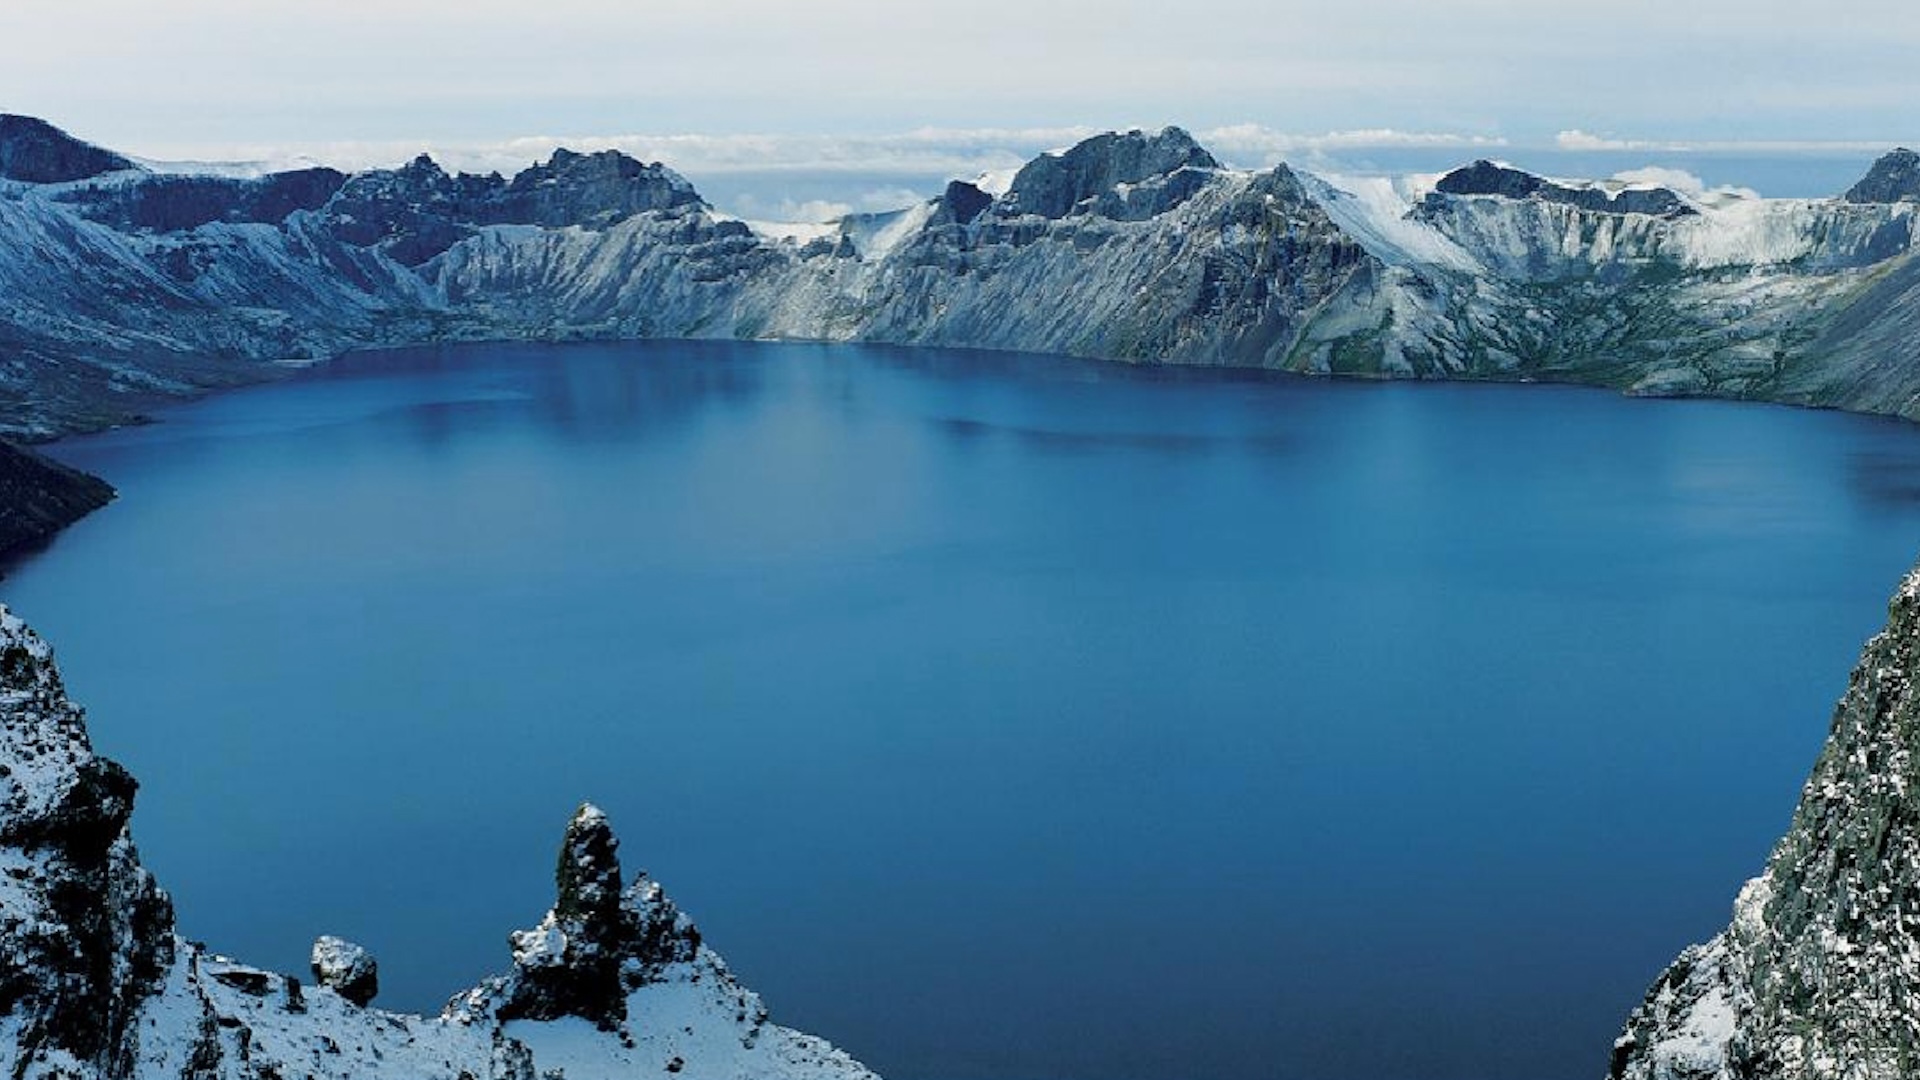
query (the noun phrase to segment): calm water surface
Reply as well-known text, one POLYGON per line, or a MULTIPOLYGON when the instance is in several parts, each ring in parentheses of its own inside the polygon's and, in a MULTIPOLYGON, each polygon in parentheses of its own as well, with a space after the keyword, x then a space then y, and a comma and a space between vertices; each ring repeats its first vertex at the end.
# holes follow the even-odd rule
POLYGON ((297 972, 316 933, 345 933, 377 951, 387 1006, 426 1009, 507 961, 504 934, 536 920, 550 899, 552 854, 570 810, 589 797, 612 814, 629 864, 660 876, 783 1021, 829 1035, 894 1080, 1592 1080, 1625 1013, 1679 947, 1713 933, 1785 822, 1854 657, 1920 542, 1920 429, 1867 419, 1729 404, 1644 402, 1561 388, 1370 385, 1148 371, 1019 357, 861 347, 653 345, 476 347, 361 355, 301 379, 180 409, 161 425, 63 444, 60 455, 117 483, 123 497, 13 573, 0 595, 53 639, 99 744, 144 780, 136 838, 179 904, 184 931, 222 950, 297 972))

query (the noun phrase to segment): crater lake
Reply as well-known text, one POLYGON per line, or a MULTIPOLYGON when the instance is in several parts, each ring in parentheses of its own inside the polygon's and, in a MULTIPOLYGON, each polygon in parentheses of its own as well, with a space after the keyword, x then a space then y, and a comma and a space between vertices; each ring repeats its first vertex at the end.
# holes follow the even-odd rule
POLYGON ((341 933, 378 955, 384 1007, 424 1011, 508 963, 505 935, 542 915, 562 826, 582 799, 609 811, 628 867, 654 874, 783 1022, 827 1036, 892 1080, 1589 1080, 1603 1072, 1618 1025, 1678 949, 1712 936, 1786 824, 1855 657, 1920 541, 1920 428, 1886 420, 1729 403, 1648 401, 1549 386, 1369 384, 872 345, 667 343, 461 346, 354 355, 286 381, 169 410, 158 424, 56 443, 51 452, 116 484, 121 498, 11 569, 0 595, 51 640, 100 749, 142 780, 133 833, 193 938, 302 975, 314 936, 341 933))

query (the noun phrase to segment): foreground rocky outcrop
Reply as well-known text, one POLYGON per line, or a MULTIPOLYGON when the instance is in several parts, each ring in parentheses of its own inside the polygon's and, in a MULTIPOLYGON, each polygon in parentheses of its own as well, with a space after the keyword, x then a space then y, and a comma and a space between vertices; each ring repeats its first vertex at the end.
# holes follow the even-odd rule
POLYGON ((1614 1046, 1611 1080, 1907 1080, 1920 1074, 1920 763, 1915 756, 1920 740, 1920 569, 1905 579, 1891 602, 1888 624, 1867 646, 1833 718, 1830 736, 1791 822, 1761 875, 1740 891, 1730 928, 1706 945, 1689 948, 1656 982, 1614 1046))
POLYGON ((474 339, 696 337, 850 340, 1041 351, 1122 361, 1250 366, 1363 376, 1574 381, 1657 395, 1692 394, 1822 405, 1920 418, 1920 262, 1915 262, 1916 174, 1910 152, 1891 153, 1842 199, 1770 200, 1633 183, 1554 180, 1483 160, 1428 183, 1319 178, 1285 167, 1229 170, 1179 128, 1106 134, 1027 164, 1003 192, 956 180, 938 197, 893 213, 857 215, 802 236, 759 231, 715 212, 672 170, 611 153, 557 153, 513 178, 448 173, 429 158, 352 176, 320 168, 249 179, 158 174, 26 118, 4 118, 0 137, 0 433, 31 439, 137 420, 159 400, 252 379, 353 348, 474 339))
POLYGON ((12 1080, 284 1080, 289 1078, 451 1080, 675 1076, 685 1080, 873 1080, 871 1072, 825 1042, 772 1024, 759 997, 740 985, 692 924, 644 873, 624 884, 610 825, 598 810, 584 805, 567 830, 558 871, 556 905, 536 930, 512 935, 513 973, 456 996, 440 1018, 409 1016, 369 1007, 377 991, 376 966, 364 950, 336 938, 321 938, 313 951, 317 985, 227 959, 176 936, 170 900, 140 864, 128 830, 136 785, 124 769, 92 752, 80 709, 68 700, 47 644, 0 607, 0 1076, 12 1080))

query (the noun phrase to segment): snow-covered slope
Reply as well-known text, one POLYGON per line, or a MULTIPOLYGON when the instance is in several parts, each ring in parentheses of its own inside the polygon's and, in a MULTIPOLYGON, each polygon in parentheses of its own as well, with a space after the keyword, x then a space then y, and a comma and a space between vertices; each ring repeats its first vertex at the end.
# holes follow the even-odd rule
POLYGON ((1611 1080, 1907 1080, 1920 1075, 1920 762, 1914 758, 1920 735, 1920 569, 1914 570, 1893 597, 1886 629, 1869 642, 1833 718, 1829 740, 1807 783, 1788 831, 1776 847, 1763 874, 1741 890, 1730 927, 1712 942, 1686 950, 1653 986, 1614 1047, 1611 1080))
POLYGON ((316 953, 317 982, 247 966, 175 935, 170 899, 139 864, 128 827, 136 784, 123 769, 91 751, 81 711, 67 699, 48 646, 16 617, 0 607, 0 1075, 16 1080, 368 1080, 529 1080, 560 1075, 579 1080, 658 1076, 698 1080, 874 1080, 869 1070, 822 1040, 772 1024, 759 997, 739 984, 691 923, 644 873, 625 884, 611 827, 599 810, 584 805, 567 828, 557 879, 557 904, 535 930, 514 935, 513 973, 456 996, 439 1018, 408 1016, 370 1007, 374 966, 348 944, 329 939, 316 953))

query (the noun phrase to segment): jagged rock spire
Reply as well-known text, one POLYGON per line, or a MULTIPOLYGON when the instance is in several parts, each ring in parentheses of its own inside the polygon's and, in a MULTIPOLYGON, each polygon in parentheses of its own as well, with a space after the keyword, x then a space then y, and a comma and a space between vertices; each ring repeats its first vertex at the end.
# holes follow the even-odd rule
POLYGON ((699 954, 701 936, 693 924, 643 871, 623 891, 617 839, 605 814, 590 803, 581 805, 568 824, 556 866, 556 903, 536 927, 509 935, 515 968, 512 975, 488 983, 451 1001, 446 1015, 457 1017, 493 1016, 501 1020, 551 1020, 569 1016, 584 1018, 609 1031, 619 1030, 628 1019, 628 996, 662 977, 669 965, 692 962, 699 954))
POLYGON ((499 1018, 548 1020, 577 1015, 610 1029, 626 1018, 626 1003, 620 980, 621 948, 629 934, 621 903, 621 870, 617 854, 618 842, 604 813, 590 803, 581 805, 567 826, 556 868, 556 898, 554 907, 537 927, 509 935, 515 966, 512 990, 498 1011, 499 1018))

